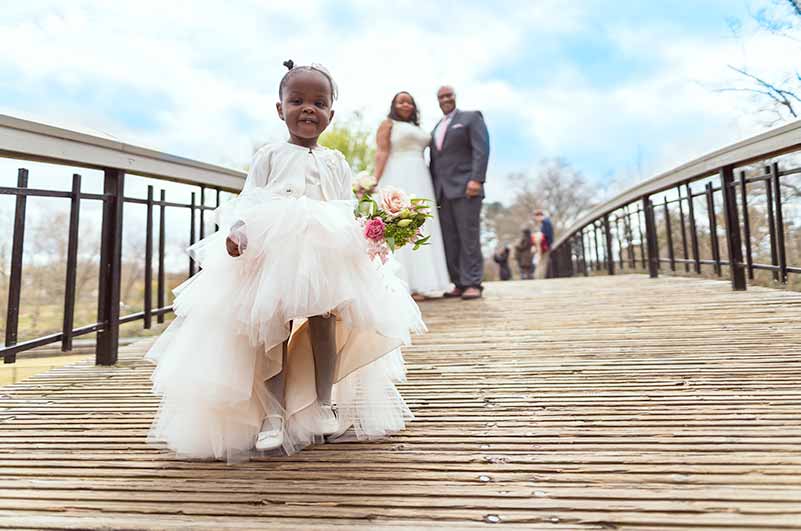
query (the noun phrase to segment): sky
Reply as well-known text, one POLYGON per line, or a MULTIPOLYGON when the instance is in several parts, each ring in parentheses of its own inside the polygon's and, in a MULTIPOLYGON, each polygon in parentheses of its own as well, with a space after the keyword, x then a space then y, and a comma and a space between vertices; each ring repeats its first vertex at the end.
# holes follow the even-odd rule
POLYGON ((424 127, 433 128, 440 116, 435 95, 440 84, 455 86, 459 108, 483 111, 493 145, 487 179, 487 199, 508 201, 512 196, 507 174, 534 170, 541 159, 563 156, 605 195, 765 129, 765 122, 753 114, 753 104, 742 94, 716 90, 737 83, 728 65, 746 66, 769 77, 785 70, 794 44, 754 29, 753 15, 775 0, 579 0, 427 1, 307 0, 301 3, 248 0, 147 1, 29 0, 3 3, 0 14, 0 112, 110 137, 207 162, 240 168, 247 164, 255 145, 285 139, 287 133, 274 108, 284 60, 291 58, 298 64, 321 63, 330 69, 341 91, 335 107, 340 121, 359 111, 367 127, 375 128, 385 115, 394 92, 409 90, 418 101, 424 127), (740 27, 740 38, 735 38, 731 27, 740 27))

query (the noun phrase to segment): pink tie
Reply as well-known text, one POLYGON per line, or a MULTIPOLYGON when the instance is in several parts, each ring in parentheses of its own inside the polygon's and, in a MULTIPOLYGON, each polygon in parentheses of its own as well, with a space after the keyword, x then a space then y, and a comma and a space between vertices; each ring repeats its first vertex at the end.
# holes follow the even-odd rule
POLYGON ((437 149, 441 151, 443 146, 446 131, 453 115, 451 114, 445 117, 444 117, 438 128, 437 127, 435 142, 437 149))

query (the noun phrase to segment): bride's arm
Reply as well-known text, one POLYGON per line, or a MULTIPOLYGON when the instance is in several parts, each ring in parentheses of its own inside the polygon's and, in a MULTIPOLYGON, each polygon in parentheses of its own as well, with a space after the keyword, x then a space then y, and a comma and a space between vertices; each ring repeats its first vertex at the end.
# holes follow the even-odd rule
POLYGON ((392 127, 392 120, 386 119, 381 125, 377 131, 376 140, 377 147, 376 156, 375 171, 374 176, 377 182, 380 181, 386 166, 390 151, 391 144, 390 140, 392 127))

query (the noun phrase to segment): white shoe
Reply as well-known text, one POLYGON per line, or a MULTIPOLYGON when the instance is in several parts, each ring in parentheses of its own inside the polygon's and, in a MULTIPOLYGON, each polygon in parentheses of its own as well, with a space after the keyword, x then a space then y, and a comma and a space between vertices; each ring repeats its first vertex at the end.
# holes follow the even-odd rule
POLYGON ((320 407, 324 418, 321 423, 321 433, 326 436, 334 434, 339 431, 339 421, 335 411, 331 405, 322 404, 320 407))
POLYGON ((284 420, 282 416, 276 415, 268 415, 264 420, 262 424, 261 430, 256 439, 255 448, 263 451, 276 449, 282 447, 284 440, 284 420))

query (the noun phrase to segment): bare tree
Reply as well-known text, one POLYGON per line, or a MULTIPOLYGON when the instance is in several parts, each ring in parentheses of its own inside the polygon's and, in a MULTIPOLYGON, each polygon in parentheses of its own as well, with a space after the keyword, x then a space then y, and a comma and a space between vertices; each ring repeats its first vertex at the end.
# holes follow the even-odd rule
POLYGON ((512 207, 530 219, 535 209, 544 209, 550 216, 557 234, 564 231, 593 205, 593 190, 588 186, 582 173, 571 166, 566 160, 559 158, 542 160, 534 181, 530 181, 526 179, 522 180, 521 192, 512 207))
POLYGON ((719 92, 742 92, 750 94, 754 97, 755 102, 759 105, 758 112, 772 117, 767 120, 766 125, 771 126, 789 120, 788 115, 793 119, 798 118, 801 105, 801 76, 798 72, 794 73, 794 78, 786 79, 778 83, 772 83, 744 69, 729 65, 727 66, 747 80, 747 84, 742 86, 719 89, 719 92))
MULTIPOLYGON (((756 111, 765 118, 765 126, 771 126, 797 118, 801 115, 801 72, 792 68, 780 79, 770 80, 747 66, 727 66, 738 75, 739 81, 735 86, 716 89, 720 92, 739 92, 749 95, 757 106, 756 111)), ((758 26, 772 34, 798 42, 801 40, 801 0, 773 0, 777 10, 762 9, 752 15, 758 26)), ((732 32, 739 38, 739 24, 733 23, 732 32)))
POLYGON ((485 240, 488 244, 509 243, 518 239, 522 229, 533 224, 533 214, 535 210, 542 209, 550 215, 557 235, 564 231, 593 205, 593 190, 586 182, 582 174, 561 158, 542 160, 534 178, 525 173, 514 173, 507 178, 518 190, 516 197, 508 207, 500 203, 491 203, 487 205, 484 215, 484 226, 485 240))

